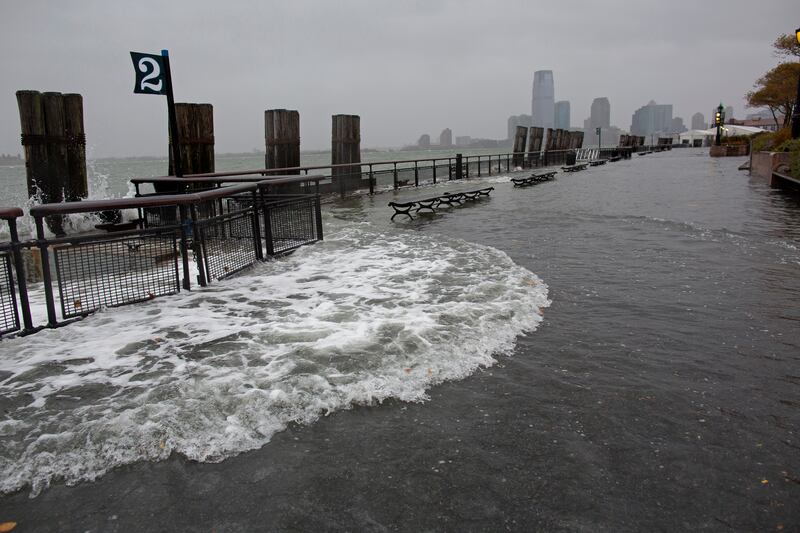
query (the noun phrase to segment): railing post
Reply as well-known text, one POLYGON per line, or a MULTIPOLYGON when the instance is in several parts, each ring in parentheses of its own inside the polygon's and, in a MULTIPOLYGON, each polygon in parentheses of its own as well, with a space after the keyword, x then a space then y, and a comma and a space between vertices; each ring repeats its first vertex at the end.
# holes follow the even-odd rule
POLYGON ((451 180, 453 179, 453 166, 451 160, 451 158, 448 158, 448 179, 451 180))
POLYGON ((462 154, 456 154, 456 171, 455 180, 459 180, 463 178, 463 158, 462 154))
MULTIPOLYGON (((182 259, 183 281, 183 289, 190 290, 191 286, 189 264, 189 256, 188 235, 190 231, 194 233, 195 229, 193 223, 186 214, 186 207, 182 205, 178 207, 180 222, 180 243, 179 245, 182 259)), ((200 266, 201 257, 198 251, 195 251, 196 258, 199 266, 200 266)))
POLYGON ((436 159, 434 159, 433 162, 433 183, 436 184, 437 182, 437 172, 436 159))
POLYGON ((314 200, 315 208, 316 223, 317 237, 318 240, 323 240, 323 227, 321 213, 321 200, 319 195, 317 195, 314 200))
MULTIPOLYGON (((370 195, 374 195, 374 182, 373 165, 369 163, 369 185, 370 195)), ((319 194, 319 190, 317 187, 317 194, 319 194)), ((318 180, 317 182, 317 186, 319 184, 318 180)))
POLYGON ((43 220, 42 216, 36 216, 35 221, 37 236, 37 245, 39 249, 42 263, 43 282, 45 294, 48 323, 48 327, 57 327, 57 318, 55 308, 54 297, 52 287, 52 280, 50 268, 48 248, 44 233, 43 220))
POLYGON ((415 187, 417 187, 419 186, 418 175, 418 163, 415 159, 414 164, 414 173, 415 187))
POLYGON ((507 172, 510 172, 510 155, 508 154, 506 154, 506 160, 507 172))
POLYGON ((493 156, 489 155, 488 170, 488 175, 491 176, 492 174, 492 157, 493 156))
POLYGON ((258 190, 254 190, 252 193, 253 201, 253 210, 251 220, 253 232, 253 236, 256 255, 256 259, 264 261, 263 250, 261 245, 260 226, 258 218, 259 207, 258 206, 258 190))
POLYGON ((397 166, 397 162, 393 163, 393 175, 394 189, 397 190, 399 186, 398 181, 397 166))
MULTIPOLYGON (((478 159, 478 169, 477 176, 480 177, 481 177, 481 157, 479 154, 478 159)), ((467 163, 468 165, 468 162, 467 163)))
POLYGON ((33 330, 33 326, 31 316, 25 276, 24 262, 23 262, 16 224, 16 219, 10 217, 7 221, 9 226, 11 241, 11 247, 16 274, 19 297, 24 327, 22 332, 33 330))
MULTIPOLYGON (((274 246, 274 242, 271 223, 270 209, 265 200, 263 207, 263 214, 266 250, 267 257, 275 256, 274 246)), ((316 196, 319 198, 319 195, 316 196)))

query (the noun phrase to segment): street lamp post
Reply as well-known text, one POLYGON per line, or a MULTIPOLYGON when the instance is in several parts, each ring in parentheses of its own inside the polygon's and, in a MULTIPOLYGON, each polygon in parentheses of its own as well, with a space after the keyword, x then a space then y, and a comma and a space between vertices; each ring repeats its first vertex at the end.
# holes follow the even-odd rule
POLYGON ((724 121, 725 116, 724 112, 724 108, 721 102, 720 103, 715 114, 716 136, 715 143, 716 147, 721 145, 721 131, 724 121))
POLYGON ((596 127, 596 133, 598 136, 598 159, 601 158, 602 147, 601 136, 601 127, 596 127))
MULTIPOLYGON (((800 75, 798 75, 797 95, 796 96, 795 103, 793 107, 792 126, 792 138, 800 138, 800 75)), ((800 28, 798 28, 795 33, 797 42, 800 46, 800 28)))

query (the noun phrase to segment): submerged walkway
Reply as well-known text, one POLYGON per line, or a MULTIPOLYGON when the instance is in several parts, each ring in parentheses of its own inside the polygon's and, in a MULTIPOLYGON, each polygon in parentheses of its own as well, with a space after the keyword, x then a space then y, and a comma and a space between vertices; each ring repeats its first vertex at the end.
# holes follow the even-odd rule
MULTIPOLYGON (((215 464, 190 462, 176 455, 158 463, 139 462, 73 488, 55 484, 33 500, 23 493, 0 498, 1 520, 17 520, 21 531, 127 531, 145 529, 159 531, 350 530, 576 530, 599 531, 684 530, 793 530, 800 522, 800 332, 799 328, 800 216, 798 200, 736 170, 740 159, 710 159, 698 150, 680 150, 598 167, 523 191, 495 177, 483 181, 496 188, 489 202, 393 225, 386 215, 386 195, 350 199, 330 207, 324 216, 332 224, 330 245, 349 223, 375 234, 374 243, 426 238, 454 247, 462 240, 499 249, 548 284, 551 304, 538 331, 520 336, 511 351, 486 370, 432 388, 425 403, 405 403, 395 399, 333 413, 309 425, 291 425, 262 447, 215 464)), ((416 359, 414 343, 397 352, 403 368, 424 373, 433 363, 416 359)), ((399 203, 420 194, 412 189, 394 196, 399 203)), ((344 296, 350 285, 346 278, 337 282, 344 296)), ((465 320, 468 306, 451 320, 465 320)))

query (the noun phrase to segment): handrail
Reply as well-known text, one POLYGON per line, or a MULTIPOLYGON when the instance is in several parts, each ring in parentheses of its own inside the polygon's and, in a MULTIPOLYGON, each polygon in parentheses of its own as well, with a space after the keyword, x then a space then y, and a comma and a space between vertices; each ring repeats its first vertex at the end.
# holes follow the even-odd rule
MULTIPOLYGON (((180 178, 172 176, 165 176, 150 178, 131 178, 130 183, 151 183, 156 179, 172 178, 178 180, 185 180, 199 178, 216 178, 255 175, 260 175, 267 179, 271 178, 299 177, 293 174, 285 174, 289 172, 341 168, 347 168, 357 166, 364 166, 391 165, 405 163, 432 162, 456 159, 454 155, 446 157, 441 157, 414 159, 408 159, 377 161, 366 161, 347 163, 307 166, 288 167, 273 169, 257 169, 251 170, 193 174, 180 178), (283 172, 284 174, 272 174, 276 172, 283 172)), ((483 158, 522 155, 544 154, 545 150, 537 152, 507 152, 488 154, 463 155, 464 158, 483 158)), ((576 149, 561 149, 559 150, 546 150, 550 154, 574 151, 576 149)), ((311 179, 317 177, 304 175, 300 177, 311 179)), ((319 179, 327 179, 328 176, 323 176, 319 179)))
POLYGON ((36 218, 54 215, 63 215, 77 213, 94 212, 117 209, 126 209, 186 205, 219 198, 238 193, 256 191, 259 187, 263 182, 251 183, 246 183, 213 189, 205 191, 187 194, 180 194, 111 199, 105 200, 90 200, 38 205, 30 208, 30 215, 36 218))
POLYGON ((135 185, 151 183, 168 184, 222 183, 259 183, 266 182, 276 184, 297 182, 320 181, 329 178, 323 175, 285 175, 269 177, 260 175, 256 177, 247 176, 253 172, 246 171, 241 173, 209 176, 203 176, 195 175, 184 177, 167 176, 161 177, 139 178, 132 178, 128 181, 135 185))
POLYGON ((23 210, 17 207, 11 208, 0 208, 0 219, 9 221, 24 216, 23 210))

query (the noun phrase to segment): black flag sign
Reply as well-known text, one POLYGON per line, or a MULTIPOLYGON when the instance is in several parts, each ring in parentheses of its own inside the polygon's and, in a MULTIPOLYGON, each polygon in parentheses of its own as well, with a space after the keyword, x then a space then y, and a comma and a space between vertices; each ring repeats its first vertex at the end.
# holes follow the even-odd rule
POLYGON ((161 55, 130 52, 136 74, 136 80, 134 89, 134 93, 154 94, 163 95, 167 94, 167 83, 165 77, 165 71, 163 59, 161 55))

